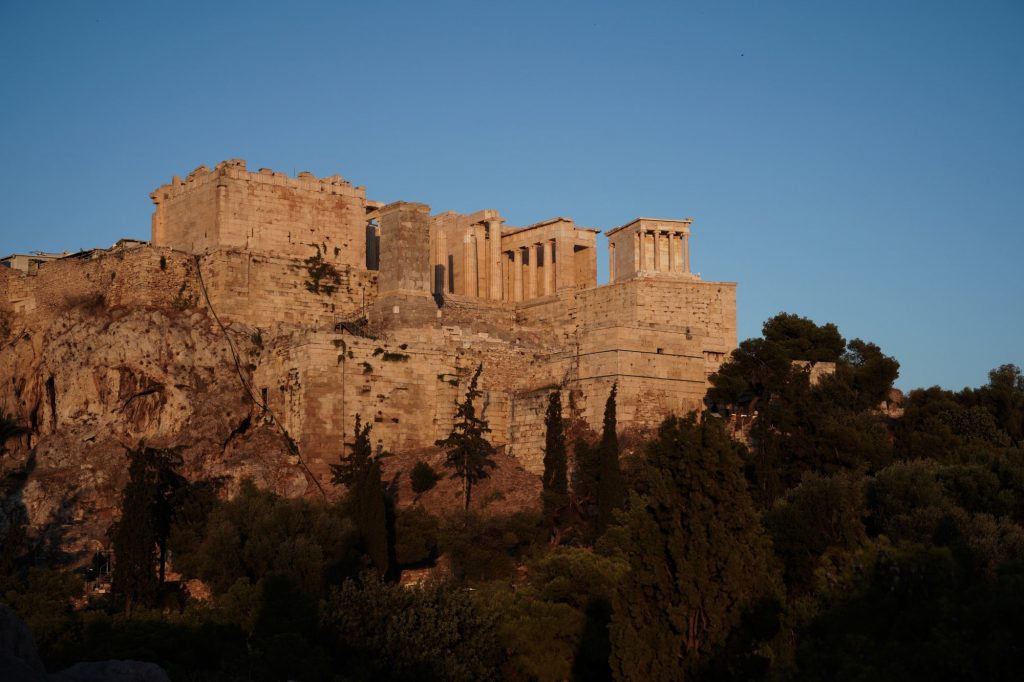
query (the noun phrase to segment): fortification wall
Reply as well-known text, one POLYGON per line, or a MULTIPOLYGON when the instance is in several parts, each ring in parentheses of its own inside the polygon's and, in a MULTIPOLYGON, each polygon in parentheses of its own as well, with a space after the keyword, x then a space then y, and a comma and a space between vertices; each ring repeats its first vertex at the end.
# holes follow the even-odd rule
POLYGON ((223 319, 267 329, 281 325, 329 330, 340 320, 359 317, 364 309, 373 304, 377 296, 377 272, 347 266, 338 267, 339 282, 332 293, 313 293, 305 287, 309 277, 307 266, 293 259, 254 254, 235 250, 217 250, 202 257, 202 273, 214 308, 223 319))
MULTIPOLYGON (((47 263, 34 277, 5 272, 3 303, 11 311, 12 325, 28 324, 30 320, 52 317, 71 307, 80 305, 161 307, 183 309, 193 305, 205 307, 192 255, 168 248, 142 246, 126 250, 96 251, 47 263)), ((217 250, 200 257, 203 279, 214 309, 224 322, 268 329, 282 326, 332 330, 338 321, 359 316, 364 308, 373 304, 377 295, 376 272, 343 266, 338 268, 339 282, 332 295, 307 291, 308 270, 305 265, 292 259, 256 255, 239 251, 217 250)))
POLYGON ((355 417, 373 425, 372 441, 387 450, 404 451, 433 448, 435 441, 450 434, 457 401, 463 400, 470 377, 480 363, 485 367, 479 384, 484 396, 475 406, 490 425, 492 443, 518 458, 529 471, 542 471, 543 406, 538 413, 532 406, 553 387, 540 385, 545 375, 531 350, 486 335, 465 333, 458 329, 405 330, 391 339, 370 339, 343 333, 298 331, 270 342, 253 372, 253 387, 299 445, 303 460, 322 484, 330 479, 329 465, 336 462, 343 443, 352 441, 355 417))
POLYGON ((144 307, 151 306, 183 309, 198 299, 199 291, 192 270, 191 256, 170 249, 141 246, 133 249, 86 252, 78 256, 53 261, 41 267, 36 275, 10 278, 6 299, 19 323, 34 326, 38 323, 45 327, 45 321, 74 306, 85 305, 107 307, 144 307))
POLYGON ((563 289, 556 294, 520 303, 515 308, 516 329, 527 330, 544 334, 551 342, 563 346, 574 344, 577 330, 577 312, 576 291, 572 289, 563 289))
POLYGON ((238 249, 302 260, 320 251, 324 259, 334 264, 365 268, 367 239, 365 190, 335 176, 321 179, 303 171, 295 178, 267 169, 249 173, 244 161, 234 160, 221 163, 212 171, 201 165, 183 181, 176 178, 169 184, 159 187, 151 196, 156 206, 153 218, 153 240, 156 245, 173 247, 195 253, 213 249, 238 249))
POLYGON ((708 375, 715 371, 736 342, 735 283, 646 279, 635 279, 581 292, 577 295, 578 353, 576 376, 581 395, 580 406, 584 418, 595 429, 601 422, 604 401, 614 381, 619 383, 618 420, 622 428, 655 426, 667 414, 678 414, 701 409, 708 375))
POLYGON ((0 267, 0 312, 11 314, 14 310, 10 300, 10 292, 12 285, 16 285, 16 280, 26 275, 7 267, 0 267))

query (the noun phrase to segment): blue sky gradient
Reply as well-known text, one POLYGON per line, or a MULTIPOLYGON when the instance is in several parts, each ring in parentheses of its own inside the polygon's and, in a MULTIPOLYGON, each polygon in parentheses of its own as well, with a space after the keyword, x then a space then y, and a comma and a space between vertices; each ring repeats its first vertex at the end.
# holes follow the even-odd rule
MULTIPOLYGON (((0 0, 0 253, 106 247, 123 236, 149 238, 150 191, 174 176, 228 158, 246 158, 250 166, 342 176, 367 188, 370 199, 423 201, 436 211, 498 208, 511 224, 523 225, 561 214, 581 225, 608 229, 640 216, 695 218, 691 261, 704 278, 738 281, 739 338, 757 335, 764 319, 782 310, 837 324, 846 336, 872 340, 902 363, 899 387, 980 385, 989 369, 1006 362, 1024 362, 1024 2, 823 2, 273 2, 35 2, 0 0)), ((599 279, 608 277, 602 250, 599 279)))

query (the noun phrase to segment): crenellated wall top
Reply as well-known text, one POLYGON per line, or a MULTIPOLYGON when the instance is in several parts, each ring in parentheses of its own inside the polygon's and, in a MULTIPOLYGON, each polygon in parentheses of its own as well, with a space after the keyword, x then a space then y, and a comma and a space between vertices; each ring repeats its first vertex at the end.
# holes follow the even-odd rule
POLYGON ((149 195, 152 201, 157 204, 184 196, 214 184, 219 185, 226 182, 239 181, 287 187, 302 190, 336 195, 358 197, 365 199, 365 186, 353 186, 351 182, 338 175, 320 178, 307 171, 301 171, 294 178, 285 173, 262 167, 256 171, 248 171, 245 159, 229 159, 218 163, 212 171, 205 165, 201 165, 193 170, 184 179, 174 175, 170 183, 160 186, 149 195))

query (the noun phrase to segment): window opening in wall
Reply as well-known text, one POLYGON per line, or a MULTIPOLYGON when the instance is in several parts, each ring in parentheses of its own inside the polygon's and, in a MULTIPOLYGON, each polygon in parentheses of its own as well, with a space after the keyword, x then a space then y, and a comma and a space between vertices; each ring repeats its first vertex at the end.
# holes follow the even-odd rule
POLYGON ((659 354, 663 354, 663 348, 656 348, 656 353, 659 354))
POLYGON ((376 220, 372 220, 367 222, 365 229, 365 242, 366 268, 369 270, 379 270, 380 248, 379 226, 376 220))

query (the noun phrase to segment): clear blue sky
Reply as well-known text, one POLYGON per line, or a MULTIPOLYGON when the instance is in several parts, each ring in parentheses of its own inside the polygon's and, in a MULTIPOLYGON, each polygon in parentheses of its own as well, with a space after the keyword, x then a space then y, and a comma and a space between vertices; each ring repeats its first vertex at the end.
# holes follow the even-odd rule
POLYGON ((871 339, 902 363, 899 387, 980 385, 994 365, 1024 362, 1024 9, 1021 0, 962 2, 531 2, 49 2, 0 0, 0 253, 107 246, 122 236, 149 238, 150 190, 198 166, 236 157, 279 170, 342 174, 377 199, 423 201, 437 211, 497 208, 515 225, 564 214, 582 225, 608 229, 638 216, 695 217, 692 264, 707 279, 738 281, 740 338, 757 335, 764 319, 782 310, 837 323, 845 336, 871 339))

